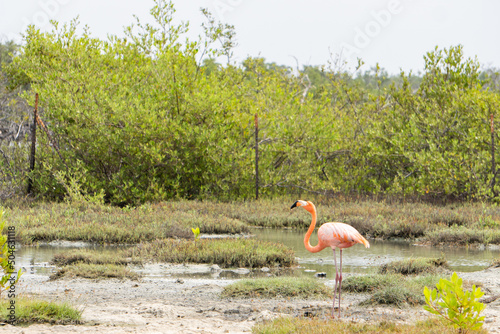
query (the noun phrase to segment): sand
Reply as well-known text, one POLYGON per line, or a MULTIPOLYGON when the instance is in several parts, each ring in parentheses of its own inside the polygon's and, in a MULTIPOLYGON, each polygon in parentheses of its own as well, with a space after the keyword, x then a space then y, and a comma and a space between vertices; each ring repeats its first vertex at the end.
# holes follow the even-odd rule
MULTIPOLYGON (((163 264, 165 265, 150 265, 143 269, 150 274, 137 281, 109 279, 104 280, 72 279, 66 278, 50 282, 48 276, 35 274, 23 276, 19 289, 23 295, 58 301, 68 301, 76 307, 83 310, 82 325, 59 325, 35 324, 28 327, 13 326, 6 324, 0 327, 1 333, 205 333, 249 333, 256 322, 283 316, 315 315, 327 318, 331 310, 331 300, 309 300, 276 298, 272 299, 227 299, 219 297, 224 285, 232 283, 235 279, 226 279, 218 277, 220 271, 211 270, 209 266, 199 265, 188 266, 163 264), (207 273, 212 271, 215 278, 191 278, 184 274, 200 272, 207 273)), ((361 322, 387 320, 409 323, 429 316, 422 308, 366 307, 357 305, 368 295, 344 293, 342 303, 343 321, 352 321, 361 322)), ((492 333, 500 333, 500 297, 500 278, 500 268, 491 268, 483 271, 470 273, 459 273, 460 277, 482 284, 485 295, 483 299, 488 301, 484 314, 486 318, 484 327, 492 333)), ((328 286, 333 286, 333 279, 322 279, 328 286)))

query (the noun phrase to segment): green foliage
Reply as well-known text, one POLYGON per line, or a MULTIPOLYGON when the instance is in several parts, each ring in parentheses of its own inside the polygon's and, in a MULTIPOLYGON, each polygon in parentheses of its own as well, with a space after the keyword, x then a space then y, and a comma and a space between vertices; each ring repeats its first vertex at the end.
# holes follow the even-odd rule
POLYGON ((10 78, 6 74, 4 70, 18 53, 19 46, 12 41, 7 41, 0 44, 0 200, 20 195, 25 191, 25 182, 28 152, 29 146, 25 144, 26 134, 29 128, 28 107, 26 103, 17 95, 26 88, 21 86, 17 89, 11 90, 8 89, 10 78))
MULTIPOLYGON (((231 63, 235 32, 233 26, 217 22, 206 9, 201 10, 207 20, 198 39, 184 39, 190 29, 187 21, 176 24, 174 4, 165 0, 155 0, 151 13, 153 23, 144 24, 139 20, 125 29, 125 37, 110 36, 106 41, 94 38, 86 27, 81 34, 76 20, 64 25, 54 22, 53 31, 43 32, 32 25, 27 29, 23 43, 14 59, 3 69, 11 87, 32 87, 21 95, 32 105, 35 91, 40 94, 40 113, 57 142, 62 160, 44 135, 39 136, 36 170, 33 175, 38 195, 54 199, 84 197, 124 206, 175 198, 200 199, 248 199, 254 195, 254 114, 259 116, 259 177, 262 196, 312 190, 324 194, 336 193, 389 194, 467 199, 494 198, 500 193, 500 185, 495 179, 496 171, 492 171, 490 114, 498 124, 500 101, 498 90, 490 89, 492 75, 480 76, 478 60, 464 58, 462 46, 434 50, 424 55, 425 71, 422 77, 406 74, 391 78, 378 65, 358 75, 351 74, 333 64, 325 66, 307 66, 298 71, 250 56, 240 64, 231 63), (216 62, 224 57, 228 60, 224 66, 216 62)), ((7 167, 0 177, 1 187, 19 186, 27 172, 7 154, 0 164, 7 167)), ((409 226, 400 226, 399 236, 409 233, 409 226)))
POLYGON ((432 314, 436 314, 450 322, 457 328, 459 328, 466 333, 470 330, 477 330, 481 328, 485 317, 479 314, 484 310, 485 305, 477 300, 484 295, 480 288, 473 285, 471 291, 464 291, 462 287, 462 280, 454 271, 450 280, 442 279, 436 285, 436 289, 430 290, 427 286, 423 289, 427 305, 423 308, 432 314))
MULTIPOLYGON (((86 177, 78 180, 84 195, 104 192, 106 200, 119 205, 176 197, 197 198, 204 193, 228 194, 241 191, 240 183, 246 178, 239 178, 240 164, 247 164, 249 157, 246 147, 235 141, 249 120, 241 111, 235 91, 226 91, 225 87, 235 78, 231 76, 201 75, 197 58, 199 50, 211 55, 219 55, 218 50, 212 49, 211 44, 220 38, 231 38, 230 25, 208 29, 205 42, 188 40, 185 44, 178 42, 189 26, 183 22, 177 26, 172 22, 175 11, 171 3, 159 0, 150 12, 157 23, 144 25, 139 22, 126 29, 127 38, 112 37, 106 42, 96 39, 85 28, 82 36, 77 35, 78 22, 74 21, 61 27, 55 22, 53 32, 43 33, 31 25, 26 34, 26 43, 10 68, 15 74, 20 70, 29 78, 32 90, 40 93, 43 117, 58 140, 64 163, 41 135, 38 160, 51 168, 37 168, 37 188, 40 193, 57 197, 68 190, 56 175, 57 171, 64 170, 71 175, 78 171, 84 172, 86 177)), ((32 94, 24 94, 25 99, 32 102, 32 94)))
MULTIPOLYGON (((14 270, 15 259, 9 258, 9 256, 13 254, 11 250, 15 249, 15 244, 9 242, 7 235, 2 234, 5 228, 5 221, 4 216, 5 212, 0 206, 0 266, 1 270, 0 283, 0 295, 5 291, 9 290, 10 286, 15 285, 19 280, 22 274, 22 270, 20 268, 17 274, 14 270)), ((10 231, 9 227, 6 229, 10 231)))
POLYGON ((404 75, 403 87, 391 89, 395 104, 389 111, 389 116, 382 128, 387 135, 384 140, 389 144, 387 153, 396 157, 399 165, 394 181, 399 190, 408 193, 428 194, 435 196, 453 196, 459 198, 471 198, 491 196, 497 191, 492 185, 490 145, 491 141, 490 128, 487 124, 491 113, 497 123, 499 118, 494 111, 498 109, 500 95, 482 89, 478 71, 479 65, 477 60, 464 59, 462 47, 458 46, 428 53, 425 58, 425 72, 419 89, 414 93, 404 75))

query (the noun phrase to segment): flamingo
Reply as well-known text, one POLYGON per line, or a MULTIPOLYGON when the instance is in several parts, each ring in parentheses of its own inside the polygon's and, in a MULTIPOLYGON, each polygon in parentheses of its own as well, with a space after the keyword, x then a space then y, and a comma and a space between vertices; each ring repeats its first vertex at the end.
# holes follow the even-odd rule
POLYGON ((338 285, 339 297, 338 317, 340 318, 341 285, 342 283, 342 250, 352 246, 357 243, 363 244, 368 249, 370 245, 369 242, 353 227, 347 224, 338 222, 333 222, 322 224, 318 231, 318 244, 314 247, 310 244, 309 239, 315 228, 317 218, 315 205, 309 201, 298 200, 292 205, 290 210, 300 206, 312 214, 312 222, 305 236, 304 241, 305 248, 309 251, 313 253, 319 252, 325 248, 329 247, 333 250, 336 274, 332 312, 332 318, 334 318, 334 313, 336 294, 338 285), (340 248, 340 270, 337 270, 336 252, 336 248, 340 248))

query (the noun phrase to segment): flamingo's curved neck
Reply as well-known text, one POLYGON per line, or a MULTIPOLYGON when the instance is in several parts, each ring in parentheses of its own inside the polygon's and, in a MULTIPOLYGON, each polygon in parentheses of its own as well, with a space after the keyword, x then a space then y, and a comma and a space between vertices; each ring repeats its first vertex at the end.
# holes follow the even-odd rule
POLYGON ((309 251, 315 253, 320 251, 326 247, 321 244, 321 240, 317 243, 319 244, 313 247, 310 243, 309 240, 315 228, 317 218, 316 213, 316 209, 314 205, 312 205, 312 209, 307 211, 311 212, 312 218, 311 224, 305 236, 304 241, 305 248, 309 251))

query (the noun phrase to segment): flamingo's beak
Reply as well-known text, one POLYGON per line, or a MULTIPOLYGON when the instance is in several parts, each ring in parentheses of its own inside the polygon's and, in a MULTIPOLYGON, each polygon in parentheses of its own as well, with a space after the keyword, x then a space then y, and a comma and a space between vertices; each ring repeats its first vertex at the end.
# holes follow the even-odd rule
POLYGON ((290 210, 291 210, 297 207, 297 205, 298 201, 297 201, 291 206, 290 210))

